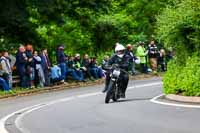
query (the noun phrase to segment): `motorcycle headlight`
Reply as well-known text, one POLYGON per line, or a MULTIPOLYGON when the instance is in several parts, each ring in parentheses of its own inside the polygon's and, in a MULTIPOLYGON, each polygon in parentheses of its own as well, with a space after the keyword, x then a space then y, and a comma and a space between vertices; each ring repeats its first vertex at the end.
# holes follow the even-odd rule
POLYGON ((114 78, 115 77, 119 77, 120 73, 120 71, 118 70, 114 70, 113 73, 114 78))

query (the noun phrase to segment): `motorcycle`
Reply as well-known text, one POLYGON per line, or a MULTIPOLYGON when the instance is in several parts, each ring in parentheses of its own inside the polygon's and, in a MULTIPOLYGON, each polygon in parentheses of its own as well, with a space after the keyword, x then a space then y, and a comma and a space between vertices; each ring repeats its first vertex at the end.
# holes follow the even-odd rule
POLYGON ((122 71, 125 71, 121 69, 120 69, 118 65, 116 64, 115 64, 111 66, 111 71, 112 71, 110 75, 110 80, 108 86, 108 88, 106 92, 105 103, 109 103, 110 99, 112 99, 115 103, 120 97, 121 91, 120 87, 121 85, 119 81, 119 78, 122 71))

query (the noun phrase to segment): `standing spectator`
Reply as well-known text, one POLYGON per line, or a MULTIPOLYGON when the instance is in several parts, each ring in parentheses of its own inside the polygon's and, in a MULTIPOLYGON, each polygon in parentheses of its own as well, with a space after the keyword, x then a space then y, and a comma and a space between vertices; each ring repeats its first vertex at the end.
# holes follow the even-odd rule
POLYGON ((51 63, 48 56, 48 52, 46 48, 43 48, 40 56, 41 58, 41 63, 44 74, 45 80, 45 84, 43 85, 48 86, 50 85, 50 77, 51 63))
POLYGON ((157 73, 157 62, 159 54, 159 52, 154 40, 152 40, 149 45, 148 49, 148 53, 150 64, 151 70, 152 68, 153 73, 157 73))
POLYGON ((2 71, 5 73, 3 75, 5 80, 6 80, 8 84, 10 89, 12 89, 12 68, 11 67, 9 55, 7 51, 4 51, 2 54, 1 58, 0 59, 1 62, 0 62, 2 66, 2 71))
POLYGON ((67 57, 64 52, 64 45, 59 45, 61 46, 58 46, 56 53, 57 61, 58 65, 61 69, 61 74, 64 80, 66 80, 67 69, 66 65, 67 57))
POLYGON ((129 60, 129 66, 131 70, 131 74, 134 75, 136 74, 135 69, 135 61, 136 57, 135 57, 133 52, 133 48, 131 44, 128 44, 126 47, 125 55, 126 54, 128 56, 129 60))
POLYGON ((159 71, 163 72, 166 71, 166 67, 165 56, 166 56, 165 51, 164 49, 161 49, 159 53, 158 61, 158 65, 159 71))
POLYGON ((141 72, 143 73, 147 73, 146 58, 146 57, 148 53, 148 51, 146 51, 144 46, 144 42, 139 42, 139 47, 137 49, 137 56, 138 56, 140 60, 141 72))
POLYGON ((34 65, 34 69, 35 75, 34 73, 35 77, 35 81, 34 81, 36 88, 39 84, 40 87, 44 87, 45 81, 44 73, 42 67, 41 62, 41 58, 42 57, 38 56, 38 52, 36 51, 34 51, 33 58, 34 65))
POLYGON ((26 56, 28 59, 26 65, 26 69, 27 81, 28 87, 33 87, 34 83, 34 81, 35 75, 33 74, 35 74, 33 64, 34 66, 33 61, 33 48, 31 44, 27 44, 29 45, 26 45, 26 49, 25 54, 26 52, 26 56))
POLYGON ((27 83, 26 72, 26 64, 28 60, 28 59, 25 52, 25 48, 24 46, 20 46, 18 52, 16 54, 16 68, 18 73, 20 77, 20 85, 22 88, 26 88, 28 87, 27 83))

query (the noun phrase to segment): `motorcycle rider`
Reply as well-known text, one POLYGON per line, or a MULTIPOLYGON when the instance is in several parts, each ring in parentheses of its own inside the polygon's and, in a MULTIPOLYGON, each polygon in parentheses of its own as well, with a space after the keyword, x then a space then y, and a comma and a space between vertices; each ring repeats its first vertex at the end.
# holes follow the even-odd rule
MULTIPOLYGON (((125 93, 128 85, 129 77, 128 72, 127 74, 128 70, 129 62, 129 58, 125 53, 125 47, 121 44, 117 44, 115 48, 115 54, 110 58, 108 62, 108 66, 112 66, 112 64, 116 64, 118 65, 120 69, 124 70, 125 71, 121 71, 119 78, 119 82, 122 84, 121 87, 121 92, 120 96, 121 98, 125 98, 125 93)), ((105 88, 104 89, 102 92, 106 92, 107 91, 110 80, 110 75, 111 71, 109 69, 106 74, 105 88)))

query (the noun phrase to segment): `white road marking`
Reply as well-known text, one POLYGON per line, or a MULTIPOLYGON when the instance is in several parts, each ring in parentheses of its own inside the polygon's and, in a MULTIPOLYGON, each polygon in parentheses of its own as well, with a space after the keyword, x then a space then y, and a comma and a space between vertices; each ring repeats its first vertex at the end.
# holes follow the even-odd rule
POLYGON ((83 98, 93 96, 101 95, 103 93, 99 92, 94 92, 96 93, 91 93, 79 95, 76 97, 80 98, 83 98))
POLYGON ((157 99, 163 96, 164 96, 164 94, 160 94, 162 95, 159 95, 151 99, 150 101, 154 103, 168 106, 182 107, 185 108, 200 108, 200 105, 196 105, 182 104, 181 103, 179 104, 172 103, 159 101, 157 99))
MULTIPOLYGON (((17 114, 19 114, 15 121, 16 126, 21 132, 22 133, 29 133, 29 131, 22 126, 22 122, 21 122, 24 116, 34 111, 44 107, 59 103, 73 100, 79 98, 84 98, 94 96, 100 95, 103 93, 99 92, 93 92, 95 93, 91 93, 79 95, 66 98, 60 99, 45 103, 41 104, 39 104, 24 108, 20 110, 14 112, 0 119, 0 133, 10 133, 6 130, 5 126, 5 122, 10 118, 16 115, 17 114)), ((129 87, 128 86, 128 90, 133 90, 131 89, 146 87, 151 86, 160 85, 163 83, 161 82, 156 82, 152 83, 140 85, 137 85, 129 87)))
POLYGON ((150 83, 141 85, 137 85, 126 88, 129 90, 131 90, 135 88, 140 88, 152 86, 161 85, 163 83, 161 82, 153 82, 155 83, 150 83))

